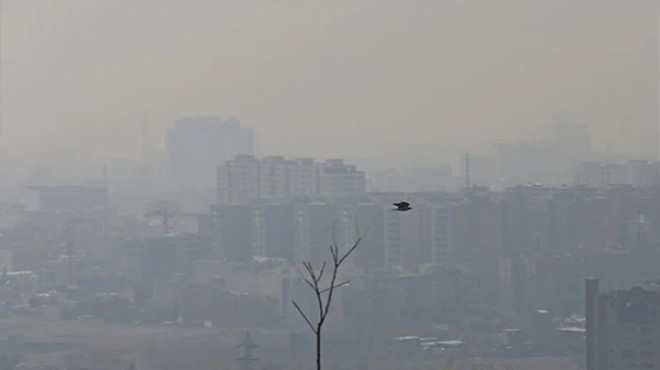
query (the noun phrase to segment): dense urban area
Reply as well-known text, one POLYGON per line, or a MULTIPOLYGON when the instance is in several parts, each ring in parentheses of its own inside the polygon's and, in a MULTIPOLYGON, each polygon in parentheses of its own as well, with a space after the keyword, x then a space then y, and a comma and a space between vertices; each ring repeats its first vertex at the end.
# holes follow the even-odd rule
POLYGON ((0 370, 660 370, 660 0, 0 0, 0 370))
POLYGON ((12 174, 14 186, 3 186, 0 237, 0 369, 142 369, 165 370, 202 369, 310 369, 313 358, 313 335, 291 302, 313 313, 315 302, 300 270, 305 261, 319 269, 329 258, 332 244, 344 251, 363 237, 339 275, 350 282, 337 289, 324 338, 324 362, 329 369, 657 369, 660 364, 660 248, 660 162, 636 160, 617 161, 594 152, 588 128, 561 114, 548 122, 553 135, 542 142, 501 144, 484 154, 458 153, 453 163, 403 172, 387 169, 365 171, 347 159, 321 159, 260 156, 255 132, 233 117, 198 116, 179 119, 166 136, 165 151, 146 153, 141 160, 117 160, 105 163, 59 161, 23 169, 8 156, 3 157, 3 171, 12 174), (407 212, 394 212, 391 205, 405 199, 413 208, 407 212))

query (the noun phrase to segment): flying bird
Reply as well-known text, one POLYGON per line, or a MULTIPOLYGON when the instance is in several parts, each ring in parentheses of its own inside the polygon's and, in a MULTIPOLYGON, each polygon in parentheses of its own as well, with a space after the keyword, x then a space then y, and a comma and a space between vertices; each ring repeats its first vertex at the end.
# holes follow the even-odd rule
POLYGON ((403 212, 411 210, 413 208, 411 208, 409 203, 404 201, 399 202, 393 204, 396 208, 392 210, 403 212))

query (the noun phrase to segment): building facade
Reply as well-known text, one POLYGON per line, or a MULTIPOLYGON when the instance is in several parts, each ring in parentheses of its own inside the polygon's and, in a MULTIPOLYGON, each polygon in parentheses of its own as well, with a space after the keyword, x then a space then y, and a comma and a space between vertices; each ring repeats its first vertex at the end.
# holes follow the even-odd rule
POLYGON ((340 160, 329 160, 323 163, 316 163, 310 158, 302 158, 290 160, 280 156, 272 156, 259 159, 252 156, 240 155, 218 167, 217 174, 217 196, 219 204, 247 204, 253 201, 269 201, 287 199, 330 199, 358 197, 366 193, 365 173, 357 170, 356 166, 347 164, 340 160))
POLYGON ((586 296, 587 330, 587 370, 608 370, 631 369, 660 370, 660 293, 657 289, 649 290, 638 287, 627 290, 620 290, 608 293, 600 293, 599 288, 599 283, 597 279, 588 279, 585 284, 586 296))

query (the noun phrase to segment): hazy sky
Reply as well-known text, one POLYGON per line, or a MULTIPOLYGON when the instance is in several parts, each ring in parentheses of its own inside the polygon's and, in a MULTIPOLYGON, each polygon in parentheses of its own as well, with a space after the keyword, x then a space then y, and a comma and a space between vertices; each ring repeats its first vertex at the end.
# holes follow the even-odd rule
POLYGON ((14 152, 40 152, 62 148, 74 148, 103 155, 133 155, 140 152, 140 126, 146 112, 149 116, 153 145, 178 116, 201 114, 234 114, 261 132, 266 153, 292 154, 297 151, 313 156, 350 155, 381 156, 425 160, 486 143, 543 137, 553 114, 564 111, 593 128, 596 145, 640 156, 658 152, 658 6, 657 2, 497 1, 487 2, 399 1, 387 0, 369 1, 108 1, 20 1, 1 1, 1 113, 4 145, 14 152), (399 139, 414 146, 392 149, 399 139))

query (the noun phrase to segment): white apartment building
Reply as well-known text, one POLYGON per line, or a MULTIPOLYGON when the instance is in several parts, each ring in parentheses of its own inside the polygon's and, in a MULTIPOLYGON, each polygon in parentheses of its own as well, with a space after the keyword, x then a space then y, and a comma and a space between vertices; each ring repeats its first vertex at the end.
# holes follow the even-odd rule
POLYGON ((331 199, 353 197, 364 194, 366 190, 365 173, 357 170, 355 165, 347 165, 341 160, 329 160, 323 163, 316 163, 310 158, 304 158, 289 160, 279 156, 266 157, 260 160, 252 156, 237 156, 234 160, 228 161, 222 166, 218 168, 218 203, 223 204, 246 204, 254 200, 305 199, 331 199))
POLYGON ((320 166, 320 197, 328 199, 350 197, 364 193, 366 186, 365 173, 357 170, 356 166, 345 164, 343 160, 337 159, 327 160, 327 161, 320 166))
POLYGON ((224 166, 219 167, 218 172, 217 186, 218 190, 218 202, 221 204, 245 204, 259 196, 259 173, 260 161, 253 156, 242 155, 236 157, 232 160, 226 162, 224 166))
POLYGON ((294 195, 298 197, 311 198, 317 198, 320 192, 319 173, 319 168, 312 158, 299 158, 294 160, 293 159, 293 164, 290 168, 289 187, 290 191, 290 195, 294 195))
POLYGON ((289 184, 290 178, 290 170, 293 165, 290 161, 285 160, 284 157, 278 156, 264 157, 259 163, 258 168, 258 193, 257 197, 261 199, 281 199, 289 197, 290 193, 290 188, 289 184))

